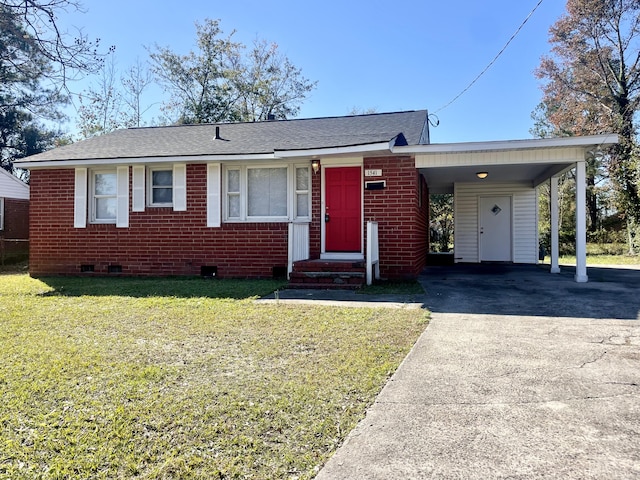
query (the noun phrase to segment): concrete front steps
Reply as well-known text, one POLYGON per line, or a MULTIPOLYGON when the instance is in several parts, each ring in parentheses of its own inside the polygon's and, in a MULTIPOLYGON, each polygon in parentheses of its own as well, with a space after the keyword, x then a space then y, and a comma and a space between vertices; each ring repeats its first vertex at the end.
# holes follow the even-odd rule
POLYGON ((301 260, 293 263, 293 270, 290 275, 288 289, 347 289, 352 290, 361 288, 366 282, 366 269, 363 261, 355 260, 301 260))

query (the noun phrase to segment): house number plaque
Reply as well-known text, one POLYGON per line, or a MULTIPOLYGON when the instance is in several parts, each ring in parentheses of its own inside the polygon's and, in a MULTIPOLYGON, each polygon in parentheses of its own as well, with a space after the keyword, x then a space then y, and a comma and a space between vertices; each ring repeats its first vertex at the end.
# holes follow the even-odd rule
POLYGON ((365 177, 377 177, 382 176, 382 169, 366 169, 365 172, 365 177))

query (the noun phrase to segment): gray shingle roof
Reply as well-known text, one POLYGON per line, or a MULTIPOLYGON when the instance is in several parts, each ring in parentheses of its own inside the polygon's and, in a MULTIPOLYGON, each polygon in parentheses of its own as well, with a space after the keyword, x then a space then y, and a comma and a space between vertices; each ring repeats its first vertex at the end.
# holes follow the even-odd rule
POLYGON ((303 150, 325 148, 357 146, 391 141, 400 135, 400 139, 410 145, 426 143, 424 132, 427 120, 427 110, 351 116, 244 123, 205 124, 124 129, 55 149, 27 158, 26 162, 102 159, 188 156, 270 154, 277 150, 303 150), (218 126, 221 140, 214 140, 218 126))

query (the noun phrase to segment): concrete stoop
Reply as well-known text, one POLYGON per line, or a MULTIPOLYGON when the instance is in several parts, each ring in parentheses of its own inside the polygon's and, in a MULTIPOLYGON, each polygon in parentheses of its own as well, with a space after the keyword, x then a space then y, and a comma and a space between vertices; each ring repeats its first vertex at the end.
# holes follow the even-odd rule
POLYGON ((346 289, 353 290, 361 288, 366 283, 366 271, 364 261, 344 260, 304 260, 293 263, 293 270, 290 275, 288 288, 293 289, 346 289))

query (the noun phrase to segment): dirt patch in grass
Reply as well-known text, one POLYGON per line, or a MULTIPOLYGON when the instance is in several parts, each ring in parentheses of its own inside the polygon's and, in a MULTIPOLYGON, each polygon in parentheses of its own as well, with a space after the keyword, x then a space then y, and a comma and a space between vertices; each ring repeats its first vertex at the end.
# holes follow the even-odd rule
POLYGON ((341 443, 426 326, 425 311, 254 304, 253 299, 273 286, 263 282, 237 282, 173 279, 155 279, 146 283, 125 279, 56 279, 35 280, 25 275, 0 275, 0 395, 4 404, 0 414, 0 478, 311 478, 341 443))

